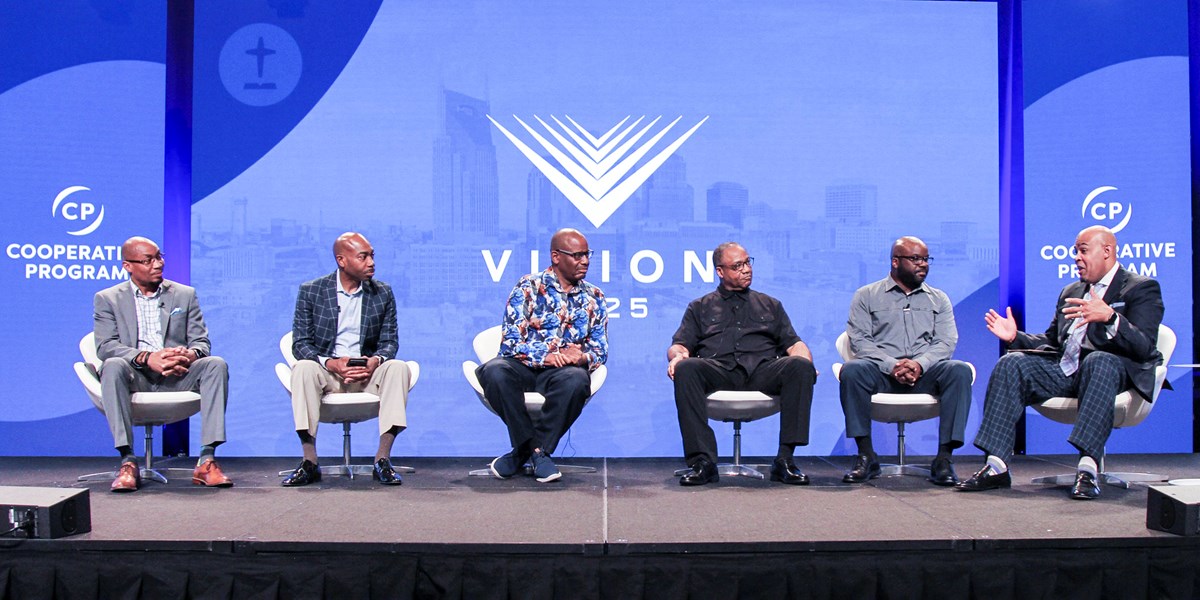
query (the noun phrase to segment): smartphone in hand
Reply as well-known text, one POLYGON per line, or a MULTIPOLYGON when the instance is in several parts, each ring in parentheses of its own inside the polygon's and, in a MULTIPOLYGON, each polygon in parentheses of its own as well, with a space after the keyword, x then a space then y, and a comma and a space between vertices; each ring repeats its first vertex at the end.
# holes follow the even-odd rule
POLYGON ((368 364, 368 358, 364 357, 356 357, 352 358, 349 358, 347 362, 347 367, 366 367, 368 364))

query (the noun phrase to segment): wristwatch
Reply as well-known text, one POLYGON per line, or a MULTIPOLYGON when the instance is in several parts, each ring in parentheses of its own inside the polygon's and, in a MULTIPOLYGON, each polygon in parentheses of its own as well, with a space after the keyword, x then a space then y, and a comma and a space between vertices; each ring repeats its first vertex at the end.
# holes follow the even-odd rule
POLYGON ((1105 324, 1110 326, 1116 323, 1118 314, 1114 309, 1111 315, 1105 322, 1105 324))

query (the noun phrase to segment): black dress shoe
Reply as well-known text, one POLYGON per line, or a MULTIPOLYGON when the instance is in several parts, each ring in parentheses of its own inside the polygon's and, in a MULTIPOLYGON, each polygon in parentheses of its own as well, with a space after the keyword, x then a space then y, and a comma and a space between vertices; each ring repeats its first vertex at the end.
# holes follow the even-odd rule
POLYGON ((698 460, 691 467, 691 471, 684 474, 680 479, 680 485, 685 486, 697 486, 719 481, 719 476, 716 465, 704 458, 698 460))
POLYGON ((936 485, 941 486, 953 486, 960 482, 954 470, 952 461, 948 458, 935 458, 931 465, 931 471, 929 480, 936 485))
POLYGON ((384 485, 402 485, 402 478, 394 469, 388 458, 382 458, 374 463, 373 467, 372 478, 384 485))
POLYGON ((991 474, 991 466, 985 465, 967 480, 959 482, 955 487, 958 491, 981 491, 1011 487, 1011 477, 1009 471, 997 474, 991 474))
POLYGON ((874 478, 878 478, 881 474, 881 469, 880 464, 876 455, 859 455, 856 460, 854 468, 843 476, 843 482, 848 483, 862 483, 874 478))
POLYGON ((790 458, 776 458, 773 463, 770 469, 770 480, 792 485, 808 485, 810 482, 809 477, 805 474, 794 464, 794 460, 790 458))
POLYGON ((282 481, 282 485, 286 487, 293 487, 302 486, 317 482, 321 479, 321 474, 318 466, 305 458, 297 468, 282 481))
POLYGON ((1071 490, 1071 498, 1081 500, 1089 500, 1098 498, 1100 495, 1100 490, 1095 476, 1086 471, 1078 471, 1075 483, 1071 490))

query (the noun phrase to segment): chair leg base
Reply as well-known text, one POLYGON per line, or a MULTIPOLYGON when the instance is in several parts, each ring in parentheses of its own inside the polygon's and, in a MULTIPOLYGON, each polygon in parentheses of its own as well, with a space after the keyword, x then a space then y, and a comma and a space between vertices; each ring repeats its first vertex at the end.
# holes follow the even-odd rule
MULTIPOLYGON (((766 477, 760 469, 769 468, 769 465, 757 465, 741 464, 723 463, 715 466, 719 475, 728 477, 737 476, 744 476, 759 479, 763 479, 766 477)), ((674 470, 674 477, 680 477, 693 470, 689 468, 674 470)))
MULTIPOLYGON (((561 464, 555 464, 561 474, 575 474, 596 473, 597 469, 594 467, 575 465, 561 464)), ((491 477, 493 476, 489 468, 483 468, 469 471, 468 476, 482 476, 491 477)), ((526 464, 523 468, 524 475, 533 476, 533 468, 531 464, 526 464)))
POLYGON ((925 478, 930 478, 930 469, 927 467, 908 464, 883 464, 881 467, 881 476, 917 476, 925 478))
MULTIPOLYGON (((349 465, 339 464, 335 465, 319 466, 319 470, 322 476, 343 476, 353 479, 357 475, 371 475, 373 471, 373 465, 349 465)), ((413 467, 398 465, 393 465, 393 469, 399 473, 414 473, 417 471, 413 467)), ((279 476, 286 476, 291 474, 293 470, 278 471, 279 476)))
MULTIPOLYGON (((159 483, 166 484, 169 480, 164 473, 179 473, 178 477, 185 477, 189 479, 194 470, 182 468, 162 468, 154 469, 140 468, 140 475, 143 480, 155 481, 159 483)), ((77 481, 81 482, 112 481, 117 475, 117 471, 109 471, 78 476, 77 481)))
MULTIPOLYGON (((1101 482, 1105 484, 1126 489, 1130 488, 1132 483, 1142 483, 1163 482, 1169 480, 1166 476, 1161 474, 1120 472, 1106 472, 1101 474, 1101 482)), ((1075 484, 1076 473, 1068 473, 1034 478, 1030 482, 1034 484, 1046 484, 1060 486, 1070 486, 1075 484)))

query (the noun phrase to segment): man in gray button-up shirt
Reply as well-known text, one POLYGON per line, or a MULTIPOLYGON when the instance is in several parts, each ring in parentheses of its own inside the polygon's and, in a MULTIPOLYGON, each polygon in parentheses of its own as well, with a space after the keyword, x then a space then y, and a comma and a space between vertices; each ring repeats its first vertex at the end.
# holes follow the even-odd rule
POLYGON ((840 374, 840 396, 846 419, 846 436, 855 438, 859 454, 855 466, 842 480, 848 483, 860 483, 879 476, 881 469, 871 441, 871 395, 878 393, 924 393, 940 396, 939 451, 931 466, 931 481, 937 485, 950 486, 958 482, 950 458, 952 450, 963 445, 965 427, 971 402, 972 369, 968 363, 951 359, 958 338, 951 302, 944 292, 925 284, 931 260, 926 245, 917 237, 901 237, 892 247, 889 277, 858 289, 852 301, 846 330, 854 358, 844 365, 840 374))

